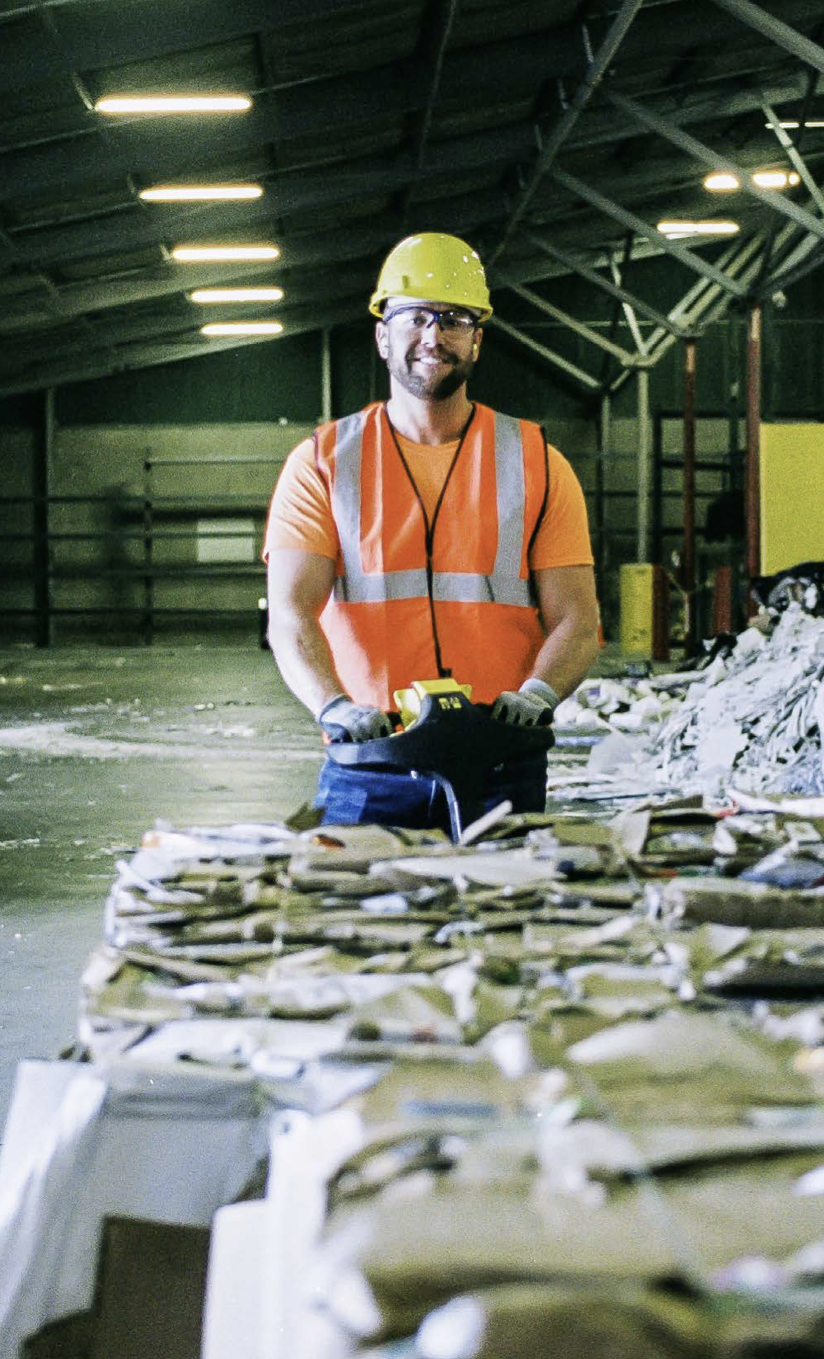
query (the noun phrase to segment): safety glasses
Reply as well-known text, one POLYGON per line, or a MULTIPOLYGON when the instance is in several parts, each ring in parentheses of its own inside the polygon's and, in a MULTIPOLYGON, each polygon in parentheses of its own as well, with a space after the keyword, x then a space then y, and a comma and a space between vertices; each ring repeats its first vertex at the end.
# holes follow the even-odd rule
POLYGON ((391 319, 396 321, 396 328, 411 332, 421 332, 436 324, 443 334, 458 336, 468 335, 474 331, 478 325, 478 318, 470 312, 451 309, 439 309, 412 304, 395 307, 384 314, 382 318, 387 325, 391 319))

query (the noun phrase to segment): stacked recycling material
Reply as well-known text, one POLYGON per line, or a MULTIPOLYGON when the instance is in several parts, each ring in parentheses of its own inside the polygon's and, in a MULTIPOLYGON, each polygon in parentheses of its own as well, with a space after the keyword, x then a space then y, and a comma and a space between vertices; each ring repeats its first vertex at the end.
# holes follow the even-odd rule
POLYGON ((718 656, 689 688, 682 705, 663 725, 655 741, 654 758, 659 773, 671 786, 686 787, 700 785, 708 791, 719 791, 732 772, 738 785, 750 791, 821 792, 824 788, 824 753, 821 733, 824 726, 824 619, 809 615, 800 604, 792 603, 768 633, 753 625, 740 635, 729 657, 718 656))
POLYGON ((106 941, 94 954, 83 977, 80 1038, 93 1063, 130 1063, 143 1072, 198 1067, 250 1075, 268 1108, 303 1111, 303 1172, 274 1144, 273 1165, 295 1202, 301 1175, 320 1165, 310 1130, 333 1149, 324 1174, 320 1231, 290 1251, 289 1354, 388 1356, 422 1359, 529 1359, 543 1352, 592 1359, 727 1359, 824 1351, 824 802, 742 800, 733 815, 672 798, 599 819, 571 812, 502 818, 471 846, 455 847, 437 833, 329 826, 296 832, 277 825, 153 832, 120 871, 107 908, 106 941))
POLYGON ((589 680, 556 711, 556 726, 611 731, 610 744, 593 754, 592 772, 611 772, 616 782, 643 788, 666 787, 723 798, 729 779, 748 792, 824 793, 824 688, 824 618, 809 613, 801 602, 793 602, 779 615, 763 612, 752 626, 721 648, 704 669, 653 676, 639 680, 589 680))

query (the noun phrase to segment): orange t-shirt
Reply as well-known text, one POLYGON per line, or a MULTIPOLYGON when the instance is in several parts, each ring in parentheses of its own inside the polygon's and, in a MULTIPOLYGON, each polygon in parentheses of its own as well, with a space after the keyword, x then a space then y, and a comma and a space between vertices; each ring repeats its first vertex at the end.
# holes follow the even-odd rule
MULTIPOLYGON (((316 467, 312 438, 302 441, 291 453, 282 470, 272 498, 263 554, 266 559, 272 550, 287 548, 306 550, 337 560, 341 549, 326 486, 316 467)), ((581 486, 569 462, 556 448, 548 446, 549 484, 546 507, 528 553, 530 570, 593 564, 585 501, 581 486)), ((459 440, 437 446, 417 444, 398 433, 397 438, 430 522, 459 440)))

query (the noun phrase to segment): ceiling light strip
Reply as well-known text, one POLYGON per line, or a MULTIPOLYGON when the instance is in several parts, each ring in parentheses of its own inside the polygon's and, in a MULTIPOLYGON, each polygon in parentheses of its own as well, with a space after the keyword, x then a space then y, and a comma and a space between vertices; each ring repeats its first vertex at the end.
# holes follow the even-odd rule
POLYGON ((255 322, 224 322, 208 323, 200 328, 200 333, 208 337, 226 337, 238 335, 274 335, 282 333, 284 328, 282 323, 275 321, 257 321, 255 322))
POLYGON ((135 96, 115 95, 99 98, 94 105, 94 111, 110 115, 177 114, 239 112, 249 111, 252 101, 248 96, 135 96))
POLYGON ((200 246, 174 246, 171 251, 172 258, 180 262, 191 263, 236 261, 269 261, 279 258, 281 252, 276 245, 259 245, 224 246, 220 245, 200 246))
POLYGON ((138 197, 145 202, 163 202, 229 200, 250 200, 259 199, 263 194, 263 186, 252 184, 226 185, 163 185, 150 187, 139 191, 138 197))
POLYGON ((210 288, 196 289, 189 295, 191 301, 200 304, 250 302, 277 302, 282 300, 284 296, 283 289, 277 287, 223 288, 210 288))
POLYGON ((737 234, 740 230, 739 224, 728 220, 714 220, 663 219, 657 223, 657 230, 670 238, 693 236, 716 237, 727 237, 737 234))

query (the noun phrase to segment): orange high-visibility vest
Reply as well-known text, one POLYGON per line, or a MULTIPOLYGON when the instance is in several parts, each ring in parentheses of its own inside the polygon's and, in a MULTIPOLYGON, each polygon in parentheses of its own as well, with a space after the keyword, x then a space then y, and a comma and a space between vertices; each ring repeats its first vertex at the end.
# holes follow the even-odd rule
POLYGON ((476 405, 447 476, 432 522, 428 520, 382 403, 362 411, 318 428, 315 437, 317 466, 327 482, 341 549, 334 589, 319 619, 344 689, 357 702, 392 709, 392 693, 416 680, 448 676, 473 685, 473 701, 490 702, 504 689, 516 689, 528 675, 546 635, 535 604, 527 560, 529 546, 546 504, 549 460, 541 427, 476 405))

